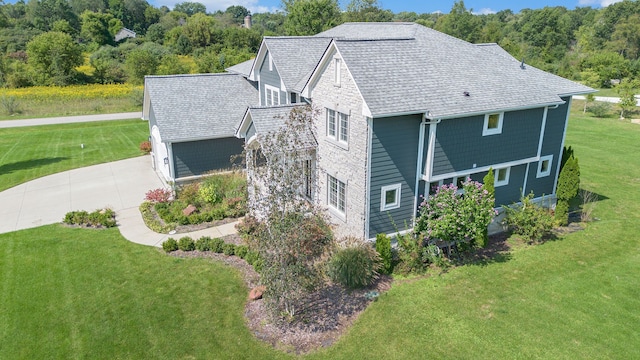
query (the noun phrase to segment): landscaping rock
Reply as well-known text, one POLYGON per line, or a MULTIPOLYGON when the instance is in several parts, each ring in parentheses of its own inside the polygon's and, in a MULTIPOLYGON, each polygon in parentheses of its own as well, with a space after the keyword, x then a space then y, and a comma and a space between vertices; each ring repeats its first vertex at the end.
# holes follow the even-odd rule
POLYGON ((189 205, 183 211, 183 213, 185 216, 189 216, 194 213, 198 209, 193 205, 189 205))
POLYGON ((254 301, 262 298, 265 290, 266 290, 266 287, 264 286, 259 286, 252 289, 249 294, 249 300, 254 301))

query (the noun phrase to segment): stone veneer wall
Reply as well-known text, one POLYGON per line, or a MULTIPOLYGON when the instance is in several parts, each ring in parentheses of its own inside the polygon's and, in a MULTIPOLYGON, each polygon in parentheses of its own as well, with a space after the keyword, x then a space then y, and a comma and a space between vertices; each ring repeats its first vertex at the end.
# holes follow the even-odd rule
POLYGON ((335 61, 329 61, 327 66, 322 70, 322 74, 312 91, 311 95, 314 108, 320 110, 316 123, 318 135, 318 189, 317 193, 318 203, 327 208, 331 221, 334 226, 334 233, 337 239, 346 236, 353 236, 364 239, 365 233, 366 199, 368 140, 369 135, 367 120, 362 114, 363 100, 343 61, 340 61, 341 67, 341 77, 340 86, 335 85, 334 81, 335 61), (327 138, 326 119, 326 108, 349 114, 349 133, 348 150, 327 138), (346 209, 344 219, 328 206, 328 194, 327 175, 333 176, 347 185, 346 194, 346 209))

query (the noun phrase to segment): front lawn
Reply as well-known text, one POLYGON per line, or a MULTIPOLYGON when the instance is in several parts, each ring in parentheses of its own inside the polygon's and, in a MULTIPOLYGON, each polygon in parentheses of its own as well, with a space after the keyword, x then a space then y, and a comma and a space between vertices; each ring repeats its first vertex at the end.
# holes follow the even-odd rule
POLYGON ((104 359, 197 359, 212 358, 243 359, 252 355, 259 359, 277 358, 280 354, 254 339, 244 323, 243 310, 247 292, 239 274, 229 266, 202 259, 185 260, 167 256, 158 249, 130 243, 122 238, 117 229, 101 230, 74 229, 54 225, 0 235, 0 359, 64 359, 81 358, 104 359))
POLYGON ((0 129, 0 191, 4 190, 30 180, 52 174, 76 168, 133 157, 141 155, 139 148, 141 142, 148 138, 149 131, 147 122, 136 119, 130 120, 95 122, 0 129), (83 149, 80 144, 85 144, 83 149))
MULTIPOLYGON (((640 126, 612 119, 596 119, 573 112, 566 143, 574 148, 581 165, 582 187, 599 195, 593 215, 601 220, 589 224, 586 229, 537 246, 516 246, 512 252, 484 265, 466 265, 428 278, 400 279, 367 310, 343 338, 331 347, 312 354, 309 358, 336 359, 422 359, 605 358, 628 359, 640 358, 640 279, 640 159, 637 155, 640 126)), ((269 358, 285 356, 256 341, 243 322, 243 305, 248 293, 237 274, 227 267, 201 259, 180 260, 162 254, 157 250, 125 242, 115 230, 102 231, 64 228, 56 225, 0 235, 0 358, 269 358)))

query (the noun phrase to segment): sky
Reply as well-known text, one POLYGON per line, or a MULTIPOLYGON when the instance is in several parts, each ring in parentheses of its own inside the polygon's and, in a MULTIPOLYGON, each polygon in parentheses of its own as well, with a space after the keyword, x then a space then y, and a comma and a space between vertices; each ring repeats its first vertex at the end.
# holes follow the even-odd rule
MULTIPOLYGON (((569 9, 579 7, 590 6, 596 8, 604 7, 622 0, 498 0, 464 0, 465 6, 477 14, 488 14, 507 9, 517 12, 524 8, 530 8, 535 9, 547 6, 563 6, 569 9)), ((187 1, 200 2, 206 6, 208 12, 223 10, 232 5, 242 5, 253 13, 266 12, 274 12, 280 10, 282 0, 146 0, 155 6, 167 5, 170 9, 177 3, 187 1)), ((455 0, 443 0, 439 1, 427 0, 377 0, 381 7, 396 13, 403 11, 412 11, 418 13, 431 13, 436 12, 449 13, 455 0)), ((339 0, 340 5, 344 8, 351 0, 339 0)))

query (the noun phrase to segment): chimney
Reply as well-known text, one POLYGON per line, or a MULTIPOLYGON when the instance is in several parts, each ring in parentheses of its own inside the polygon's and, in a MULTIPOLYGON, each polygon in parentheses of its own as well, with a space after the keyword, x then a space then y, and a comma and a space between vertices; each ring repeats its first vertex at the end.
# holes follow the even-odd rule
POLYGON ((251 15, 247 15, 246 17, 245 15, 243 27, 250 29, 252 24, 252 19, 251 15))

